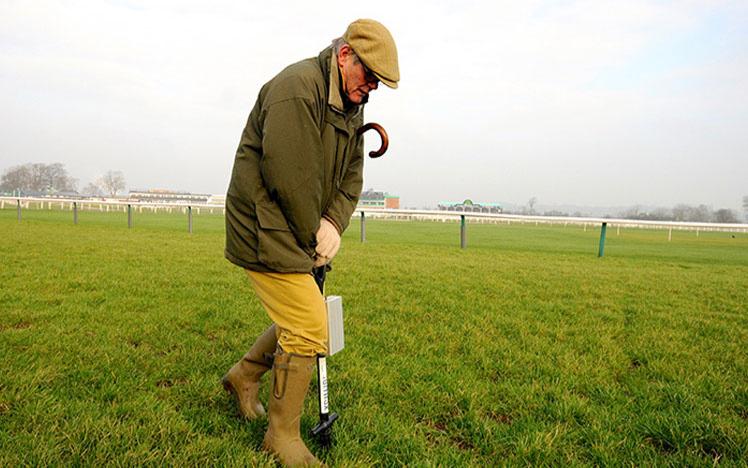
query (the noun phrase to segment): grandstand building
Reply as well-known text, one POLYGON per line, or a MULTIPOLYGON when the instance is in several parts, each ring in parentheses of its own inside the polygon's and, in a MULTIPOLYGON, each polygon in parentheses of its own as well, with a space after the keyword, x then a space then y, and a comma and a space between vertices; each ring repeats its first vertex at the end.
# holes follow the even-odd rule
POLYGON ((213 194, 215 195, 211 195, 206 202, 210 205, 225 206, 226 199, 226 195, 224 194, 213 194))
POLYGON ((502 207, 496 203, 476 203, 469 199, 467 199, 462 202, 439 202, 438 209, 444 211, 472 212, 477 213, 502 213, 502 207))
POLYGON ((361 193, 357 207, 363 209, 400 209, 399 196, 391 195, 385 192, 375 191, 372 188, 361 193))
POLYGON ((161 189, 151 189, 149 190, 130 190, 128 197, 129 200, 149 203, 182 203, 186 204, 190 203, 205 204, 212 195, 206 194, 196 194, 188 192, 184 192, 161 189))

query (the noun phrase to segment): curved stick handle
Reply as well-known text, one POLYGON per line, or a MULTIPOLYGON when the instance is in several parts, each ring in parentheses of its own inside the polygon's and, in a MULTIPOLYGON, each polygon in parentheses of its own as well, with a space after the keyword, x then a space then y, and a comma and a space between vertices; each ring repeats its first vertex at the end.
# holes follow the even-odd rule
POLYGON ((382 126, 376 123, 371 122, 364 125, 357 130, 357 134, 360 135, 369 130, 372 129, 376 130, 379 135, 381 139, 381 145, 379 149, 375 151, 370 151, 368 155, 372 158, 376 158, 380 157, 387 151, 388 147, 388 136, 386 132, 382 126))

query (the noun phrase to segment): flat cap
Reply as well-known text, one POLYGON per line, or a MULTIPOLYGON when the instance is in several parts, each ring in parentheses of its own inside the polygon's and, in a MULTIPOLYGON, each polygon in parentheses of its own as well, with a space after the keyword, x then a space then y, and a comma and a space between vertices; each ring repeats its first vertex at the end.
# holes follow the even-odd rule
POLYGON ((349 25, 343 37, 366 67, 383 83, 392 89, 397 88, 400 77, 399 72, 397 49, 392 35, 384 25, 372 19, 358 19, 349 25))

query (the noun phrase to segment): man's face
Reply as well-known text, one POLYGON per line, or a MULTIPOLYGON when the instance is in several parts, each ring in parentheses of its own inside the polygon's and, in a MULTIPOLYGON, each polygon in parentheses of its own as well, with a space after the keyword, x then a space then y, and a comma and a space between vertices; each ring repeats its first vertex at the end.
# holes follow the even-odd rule
POLYGON ((356 105, 366 103, 370 92, 377 89, 379 81, 373 73, 367 69, 364 65, 355 55, 352 49, 348 45, 343 45, 340 50, 337 57, 338 65, 341 73, 343 84, 343 89, 349 100, 356 105))

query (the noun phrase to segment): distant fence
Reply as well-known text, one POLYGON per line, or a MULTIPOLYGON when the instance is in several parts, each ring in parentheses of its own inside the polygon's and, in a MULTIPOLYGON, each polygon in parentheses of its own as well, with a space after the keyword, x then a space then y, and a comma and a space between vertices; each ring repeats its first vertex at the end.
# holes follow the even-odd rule
POLYGON ((703 231, 737 232, 748 233, 748 224, 657 221, 609 218, 566 217, 503 214, 432 210, 391 210, 387 209, 369 210, 361 210, 357 209, 355 213, 359 214, 361 221, 361 241, 365 242, 365 223, 366 217, 407 220, 417 220, 446 221, 460 219, 460 240, 461 248, 467 248, 467 222, 487 222, 499 224, 524 224, 579 225, 585 228, 600 226, 601 228, 598 256, 602 257, 604 252, 605 239, 608 226, 642 228, 666 229, 668 233, 668 241, 672 240, 672 230, 679 230, 695 231, 697 236, 703 231))
POLYGON ((225 214, 225 207, 218 205, 200 204, 136 202, 132 201, 105 199, 101 200, 87 199, 70 199, 35 197, 0 197, 0 209, 4 209, 9 204, 16 207, 18 221, 22 222, 22 210, 31 208, 33 203, 43 210, 45 206, 49 209, 58 208, 62 210, 70 210, 73 215, 73 223, 78 225, 78 212, 95 210, 102 212, 121 211, 127 214, 128 229, 133 227, 133 212, 150 211, 154 213, 162 212, 171 213, 175 211, 181 211, 187 215, 187 228, 189 233, 193 233, 193 209, 198 215, 202 211, 212 214, 216 213, 225 214))
MULTIPOLYGON (((748 224, 726 223, 678 222, 606 218, 564 217, 482 213, 455 211, 382 209, 355 209, 354 216, 360 216, 360 242, 366 242, 366 218, 372 218, 396 220, 460 221, 460 245, 463 249, 467 247, 467 222, 476 223, 514 224, 575 225, 593 228, 600 226, 601 230, 598 256, 603 256, 607 227, 625 227, 662 229, 668 231, 668 240, 672 239, 672 230, 682 230, 695 231, 697 236, 702 232, 715 231, 748 233, 748 224)), ((224 206, 205 204, 134 202, 125 200, 107 200, 13 197, 0 197, 0 210, 9 206, 16 206, 18 222, 22 222, 22 209, 30 209, 33 203, 44 209, 45 204, 49 210, 55 207, 73 212, 73 223, 78 224, 78 210, 121 211, 127 214, 128 227, 133 228, 133 211, 150 211, 156 213, 160 211, 171 213, 176 209, 187 215, 187 231, 193 233, 193 210, 198 214, 203 212, 225 214, 224 206)))

